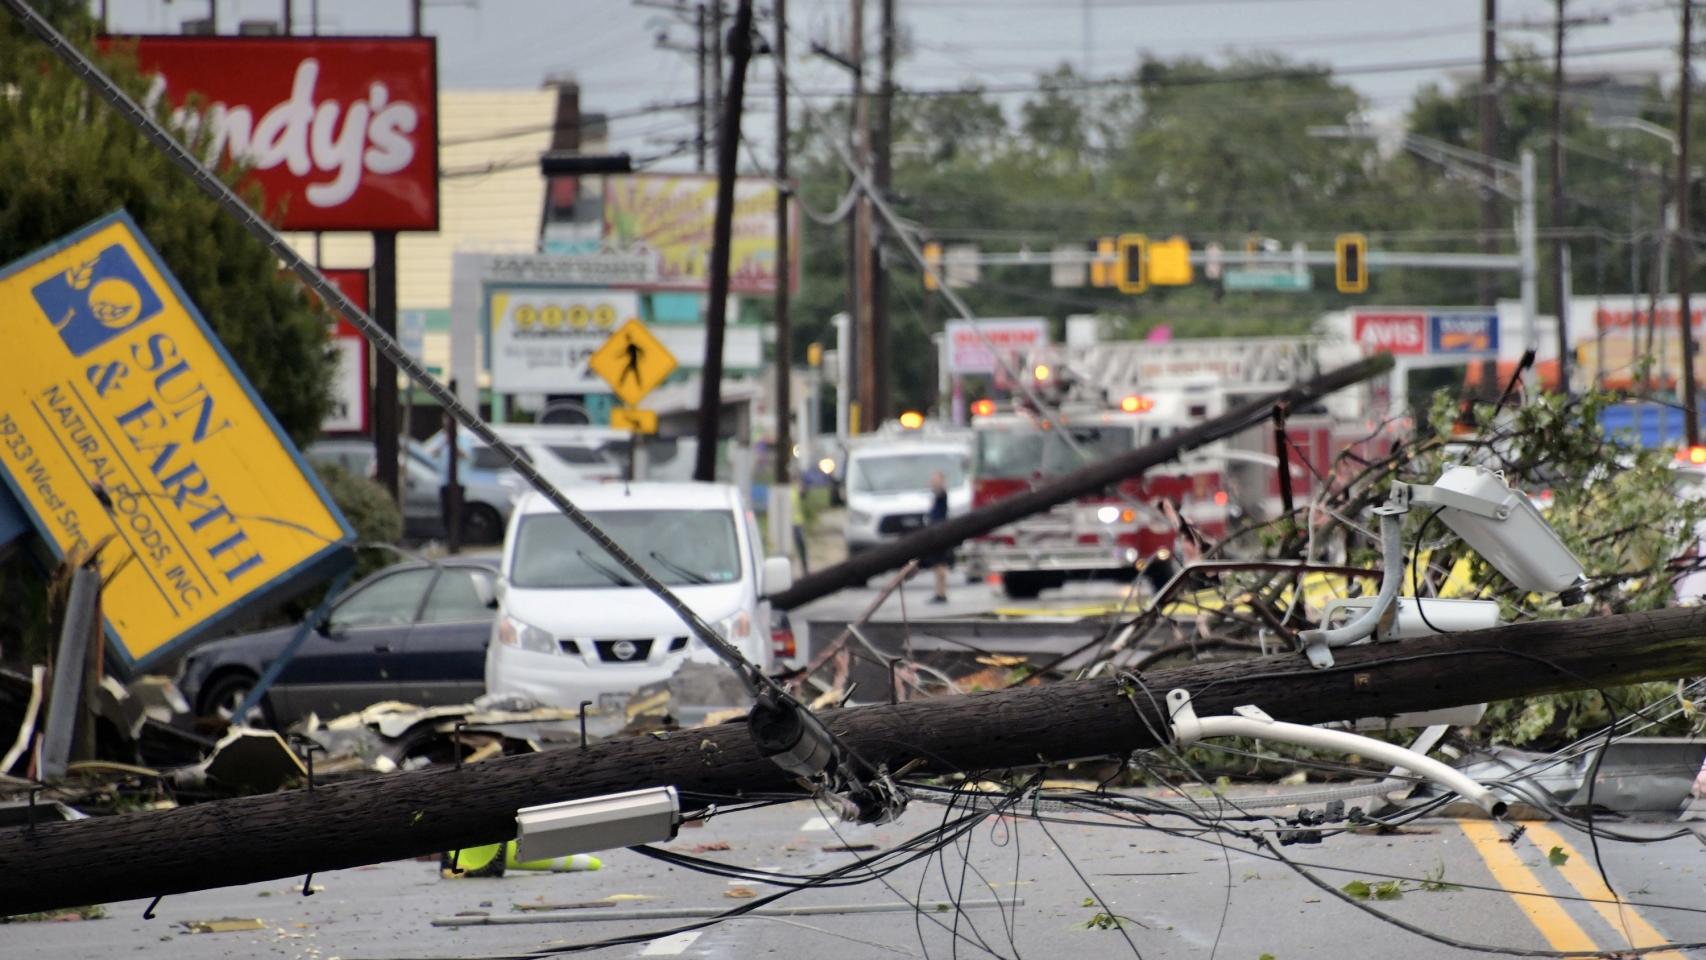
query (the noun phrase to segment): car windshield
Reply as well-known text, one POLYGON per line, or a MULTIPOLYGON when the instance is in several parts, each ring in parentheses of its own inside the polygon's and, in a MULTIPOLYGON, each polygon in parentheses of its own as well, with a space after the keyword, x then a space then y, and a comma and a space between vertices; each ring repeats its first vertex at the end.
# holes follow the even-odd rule
MULTIPOLYGON (((738 582, 741 575, 740 549, 732 513, 727 510, 648 510, 588 511, 591 520, 662 583, 673 586, 738 582)), ((518 527, 509 581, 517 588, 587 589, 638 585, 602 549, 560 514, 538 514, 525 517, 518 527)))
POLYGON ((1066 439, 1067 430, 1049 432, 1043 449, 1042 470, 1045 475, 1059 475, 1133 450, 1133 431, 1129 426, 1110 427, 1069 427, 1071 443, 1066 439))
POLYGON ((943 474, 947 486, 952 487, 964 482, 967 457, 961 454, 946 452, 935 452, 863 457, 855 457, 850 473, 851 488, 862 492, 885 493, 928 490, 932 474, 939 471, 943 474))
POLYGON ((979 477, 995 479, 1029 478, 1040 469, 1046 434, 1030 425, 1008 429, 993 429, 978 431, 978 460, 976 472, 979 477))
MULTIPOLYGON (((500 470, 509 468, 509 464, 497 450, 489 446, 483 445, 477 445, 472 448, 471 462, 474 468, 485 470, 500 470)), ((531 463, 533 459, 527 452, 519 447, 514 447, 523 458, 531 463)))

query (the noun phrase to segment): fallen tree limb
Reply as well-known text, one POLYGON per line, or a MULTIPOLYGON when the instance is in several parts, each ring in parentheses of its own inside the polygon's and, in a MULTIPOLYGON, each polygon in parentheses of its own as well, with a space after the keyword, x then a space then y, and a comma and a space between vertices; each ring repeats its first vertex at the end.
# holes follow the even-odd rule
POLYGON ((891 570, 917 558, 939 553, 960 543, 1091 492, 1111 486, 1180 457, 1184 453, 1238 433, 1267 419, 1277 403, 1297 409, 1340 389, 1365 381, 1392 368, 1391 354, 1379 354, 1333 370, 1306 382, 1247 402, 1219 416, 1126 453, 1097 462, 990 505, 918 531, 900 539, 851 556, 843 562, 807 575, 771 599, 778 609, 791 609, 891 570))
MULTIPOLYGON (((19 913, 240 884, 424 855, 512 838, 517 807, 670 783, 695 800, 798 790, 776 765, 758 755, 743 723, 482 762, 478 764, 108 818, 48 824, 0 832, 0 912, 19 913)), ((1125 754, 1157 744, 1152 731, 1168 731, 1159 705, 1170 687, 1186 688, 1200 716, 1224 715, 1239 705, 1256 703, 1278 720, 1313 723, 1706 673, 1706 608, 1688 608, 1583 620, 1534 622, 1475 632, 1335 651, 1336 666, 1318 671, 1294 654, 1153 671, 1130 700, 1115 679, 1080 681, 828 712, 827 723, 870 761, 895 768, 918 757, 936 772, 1003 769, 1125 754)))

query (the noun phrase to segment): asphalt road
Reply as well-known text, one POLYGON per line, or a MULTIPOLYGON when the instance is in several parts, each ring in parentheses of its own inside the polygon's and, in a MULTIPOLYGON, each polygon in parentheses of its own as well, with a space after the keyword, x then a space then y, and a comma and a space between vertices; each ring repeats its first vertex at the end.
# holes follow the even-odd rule
MULTIPOLYGON (((880 956, 948 956, 957 935, 960 955, 1116 957, 1137 951, 1142 957, 1331 958, 1474 956, 1397 929, 1311 885, 1284 865, 1241 848, 1073 815, 1072 822, 988 819, 969 833, 956 851, 903 868, 882 882, 798 892, 777 903, 837 906, 919 900, 1021 898, 1014 908, 736 919, 690 933, 596 950, 599 957, 680 956, 690 958, 809 956, 816 960, 880 956), (1100 912, 1120 915, 1123 929, 1086 926, 1100 912)), ((748 890, 764 896, 777 888, 686 871, 622 850, 605 853, 598 872, 444 881, 433 863, 405 862, 319 875, 324 891, 304 899, 297 879, 170 897, 145 921, 145 900, 109 905, 105 919, 0 925, 0 956, 42 958, 158 956, 185 960, 251 956, 300 960, 507 955, 668 929, 682 920, 620 921, 595 919, 616 909, 740 906, 748 890), (433 918, 462 913, 515 916, 514 904, 589 901, 619 896, 619 906, 574 911, 581 922, 451 928, 432 927, 433 918), (262 930, 190 934, 183 923, 227 917, 260 919, 262 930)), ((1533 824, 1515 845, 1505 844, 1487 821, 1422 820, 1400 835, 1340 835, 1321 845, 1287 847, 1287 855, 1315 865, 1334 888, 1359 879, 1374 885, 1388 874, 1409 877, 1398 899, 1371 903, 1383 913, 1462 940, 1517 948, 1602 950, 1682 939, 1706 940, 1706 903, 1700 895, 1706 848, 1692 836, 1647 846, 1602 842, 1605 863, 1615 888, 1628 900, 1686 909, 1592 903, 1521 895, 1520 890, 1575 897, 1604 897, 1586 837, 1560 825, 1533 824), (1459 889, 1423 889, 1429 878, 1463 886, 1459 889), (1554 845, 1568 858, 1559 867, 1547 859, 1554 845)), ((723 816, 701 828, 684 830, 668 847, 728 863, 808 874, 851 863, 856 854, 830 849, 842 845, 886 847, 940 823, 943 808, 920 802, 895 823, 874 827, 831 826, 809 802, 723 816)))

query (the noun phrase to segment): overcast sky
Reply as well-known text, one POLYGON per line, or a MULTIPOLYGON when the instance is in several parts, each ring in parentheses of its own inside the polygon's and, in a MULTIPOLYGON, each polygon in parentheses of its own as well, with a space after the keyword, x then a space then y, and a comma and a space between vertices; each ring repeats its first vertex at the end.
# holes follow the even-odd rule
MULTIPOLYGON (((900 85, 936 89, 970 82, 1021 86, 1064 60, 1099 77, 1127 70, 1143 55, 1219 58, 1229 51, 1267 50, 1351 70, 1346 77, 1382 115, 1396 115, 1420 86, 1469 70, 1480 55, 1479 0, 894 0, 913 51, 896 71, 900 85)), ((659 33, 691 47, 692 31, 668 12, 622 0, 427 0, 425 31, 438 37, 441 85, 464 88, 538 87, 550 74, 572 74, 581 82, 584 110, 633 115, 650 104, 693 99, 694 73, 691 55, 656 48, 659 33)), ((1625 48, 1576 60, 1578 70, 1660 70, 1669 82, 1675 71, 1679 3, 1660 0, 1571 0, 1568 16, 1609 19, 1608 23, 1573 28, 1565 49, 1625 48)), ((800 90, 845 89, 847 75, 821 59, 805 56, 806 39, 844 46, 850 0, 790 0, 793 75, 800 90)), ((391 34, 408 30, 409 0, 319 0, 319 30, 327 34, 391 34)), ((612 123, 613 145, 641 156, 659 154, 693 133, 692 112, 676 111, 625 116, 612 123)), ((181 20, 206 16, 207 0, 108 0, 114 32, 177 32, 181 20)), ((1502 46, 1529 44, 1549 52, 1553 3, 1548 0, 1498 0, 1502 46)), ((762 150, 767 150, 773 123, 767 102, 774 85, 768 64, 754 78, 747 131, 762 150)), ((242 19, 279 19, 284 0, 216 0, 224 33, 242 19)), ((295 0, 295 30, 308 33, 313 0, 295 0)), ((874 38, 880 0, 867 0, 867 29, 874 38)), ((663 163, 662 168, 688 168, 689 157, 663 163)))

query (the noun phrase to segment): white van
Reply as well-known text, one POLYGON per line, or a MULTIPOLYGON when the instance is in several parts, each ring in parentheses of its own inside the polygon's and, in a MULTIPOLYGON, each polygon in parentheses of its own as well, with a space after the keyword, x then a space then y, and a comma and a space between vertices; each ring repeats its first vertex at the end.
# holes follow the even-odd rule
MULTIPOLYGON (((670 679, 687 661, 719 663, 715 653, 691 635, 686 623, 624 571, 541 495, 529 492, 516 506, 503 545, 499 608, 486 658, 487 692, 523 694, 547 705, 572 708, 587 700, 607 711, 621 708, 637 688, 670 679)), ((564 493, 605 532, 762 670, 774 665, 768 596, 792 585, 787 557, 763 559, 756 525, 732 485, 699 483, 609 483, 564 489, 564 493)))
POLYGON ((949 517, 960 515, 970 510, 972 498, 970 442, 956 438, 918 438, 861 440, 850 448, 845 468, 846 542, 849 555, 899 538, 926 526, 933 497, 929 482, 933 473, 942 472, 947 488, 949 517))

